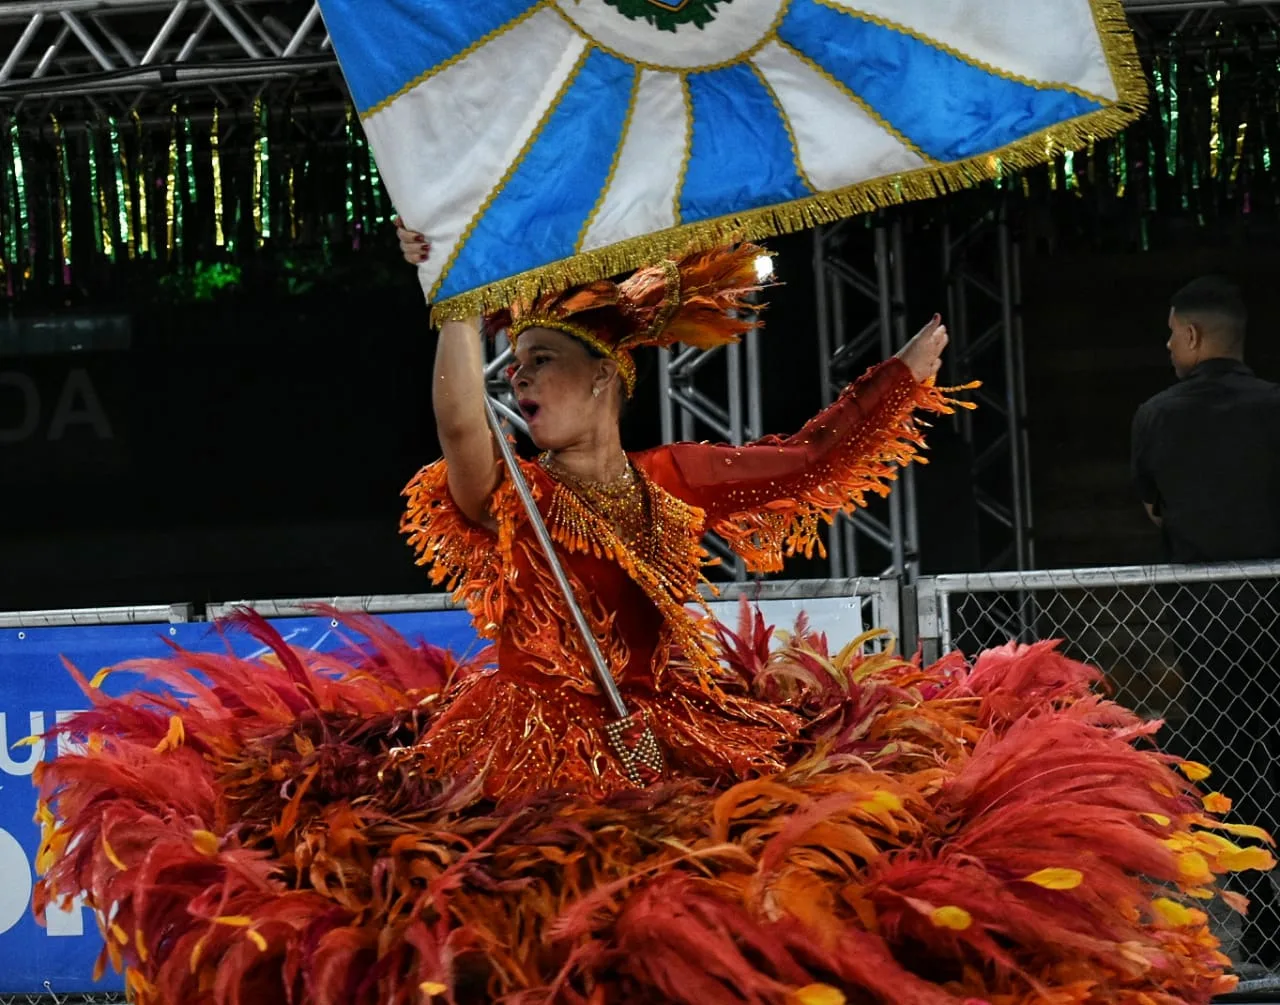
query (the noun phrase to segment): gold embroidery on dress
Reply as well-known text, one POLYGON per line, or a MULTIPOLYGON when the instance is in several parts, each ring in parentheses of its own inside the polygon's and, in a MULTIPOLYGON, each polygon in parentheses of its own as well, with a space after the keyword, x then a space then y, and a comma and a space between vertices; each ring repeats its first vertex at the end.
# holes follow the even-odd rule
MULTIPOLYGON (((629 463, 627 475, 610 485, 591 484, 575 478, 545 459, 541 465, 556 482, 545 520, 554 541, 568 550, 615 561, 654 603, 663 619, 663 641, 681 655, 707 683, 720 669, 712 639, 706 634, 701 620, 686 609, 688 603, 703 603, 698 587, 706 580, 700 571, 708 555, 701 543, 705 516, 701 510, 676 499, 629 463)), ((665 670, 665 660, 655 668, 655 679, 665 670)))

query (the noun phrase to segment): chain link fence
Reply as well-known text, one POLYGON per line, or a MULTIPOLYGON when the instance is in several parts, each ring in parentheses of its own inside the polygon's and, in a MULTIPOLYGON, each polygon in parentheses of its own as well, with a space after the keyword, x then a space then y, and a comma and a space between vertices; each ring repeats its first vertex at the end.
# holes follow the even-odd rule
MULTIPOLYGON (((1061 639, 1067 655, 1103 669, 1118 701, 1146 716, 1166 720, 1159 741, 1168 752, 1211 765, 1215 773, 1206 784, 1233 798, 1232 820, 1257 824, 1276 832, 1280 811, 1280 562, 1229 566, 1124 568, 944 576, 921 581, 917 594, 920 641, 927 657, 956 648, 969 655, 1011 640, 1061 639)), ((1280 988, 1280 889, 1270 875, 1254 873, 1232 880, 1233 888, 1249 897, 1252 905, 1245 920, 1224 908, 1214 915, 1218 933, 1245 986, 1255 989, 1280 988)))

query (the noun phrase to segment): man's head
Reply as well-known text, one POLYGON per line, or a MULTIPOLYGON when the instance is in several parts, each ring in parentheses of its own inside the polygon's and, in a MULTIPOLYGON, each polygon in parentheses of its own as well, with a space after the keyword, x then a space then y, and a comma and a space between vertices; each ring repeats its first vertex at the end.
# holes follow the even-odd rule
POLYGON ((1170 335, 1167 345, 1175 371, 1180 378, 1187 376, 1199 363, 1216 358, 1242 359, 1247 325, 1247 311, 1240 289, 1233 283, 1221 277, 1210 276, 1196 279, 1177 292, 1172 299, 1169 320, 1170 335))

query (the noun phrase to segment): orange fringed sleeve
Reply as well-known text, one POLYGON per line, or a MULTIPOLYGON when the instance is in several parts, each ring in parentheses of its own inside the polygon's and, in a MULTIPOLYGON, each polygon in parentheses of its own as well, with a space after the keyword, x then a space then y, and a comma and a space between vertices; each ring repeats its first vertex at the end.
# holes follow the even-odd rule
POLYGON ((444 584, 475 618, 478 630, 487 637, 493 637, 502 619, 506 579, 514 568, 511 559, 514 533, 521 504, 509 480, 503 477, 489 504, 497 530, 482 527, 469 520, 455 504, 448 487, 448 469, 444 459, 423 467, 404 489, 407 501, 400 527, 417 555, 417 564, 428 567, 432 584, 444 584))
POLYGON ((886 495, 899 467, 918 458, 925 441, 914 413, 919 410, 952 415, 956 406, 972 407, 948 398, 942 389, 915 381, 907 365, 894 358, 874 368, 843 391, 837 400, 791 437, 772 436, 741 447, 685 442, 653 451, 641 460, 651 477, 670 492, 707 512, 707 529, 721 536, 754 572, 780 571, 784 557, 824 553, 818 533, 819 523, 864 505, 867 492, 886 495))

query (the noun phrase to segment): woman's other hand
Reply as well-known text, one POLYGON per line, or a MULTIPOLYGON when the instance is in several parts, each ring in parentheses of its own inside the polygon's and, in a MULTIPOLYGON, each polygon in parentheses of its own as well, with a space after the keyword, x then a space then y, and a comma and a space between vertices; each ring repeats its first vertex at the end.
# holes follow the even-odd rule
POLYGON ((936 315, 895 355, 907 365, 918 382, 923 382, 936 377, 940 369, 942 353, 949 341, 947 330, 939 315, 936 315))
POLYGON ((428 260, 431 247, 425 236, 407 229, 402 218, 397 215, 394 221, 403 256, 408 263, 415 265, 422 264, 428 260))

